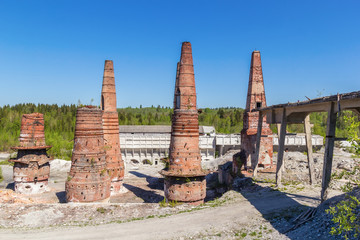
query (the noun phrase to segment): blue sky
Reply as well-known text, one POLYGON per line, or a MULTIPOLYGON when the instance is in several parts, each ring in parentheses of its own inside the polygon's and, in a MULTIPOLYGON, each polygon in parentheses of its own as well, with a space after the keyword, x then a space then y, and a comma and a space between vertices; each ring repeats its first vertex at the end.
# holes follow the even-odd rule
POLYGON ((209 1, 196 0, 188 1, 67 1, 63 0, 41 1, 0 0, 0 106, 27 102, 38 103, 76 104, 79 100, 85 104, 94 103, 99 105, 104 61, 108 59, 114 60, 118 107, 162 105, 171 107, 175 80, 176 63, 179 59, 181 42, 189 40, 192 44, 199 107, 245 106, 251 53, 254 49, 261 50, 266 94, 268 105, 289 102, 333 94, 360 90, 360 1, 209 1))

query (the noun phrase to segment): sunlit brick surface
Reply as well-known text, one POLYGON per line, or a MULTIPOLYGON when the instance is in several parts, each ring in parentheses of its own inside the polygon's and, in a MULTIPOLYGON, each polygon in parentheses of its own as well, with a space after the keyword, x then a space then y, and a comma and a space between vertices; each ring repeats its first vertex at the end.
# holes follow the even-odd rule
MULTIPOLYGON (((259 112, 250 112, 254 109, 262 107, 266 107, 266 101, 263 77, 261 59, 260 52, 255 50, 252 54, 247 98, 246 107, 244 112, 243 129, 241 132, 241 148, 245 153, 248 165, 254 167, 255 163, 256 136, 257 132, 259 116, 259 112)), ((269 124, 266 123, 266 115, 263 119, 262 128, 262 135, 269 135, 266 137, 261 137, 259 160, 258 164, 259 164, 265 167, 270 167, 272 165, 273 145, 272 132, 269 127, 269 124)), ((236 162, 233 163, 236 165, 233 167, 237 169, 236 162)))
POLYGON ((110 196, 110 177, 106 168, 106 164, 102 120, 102 110, 94 107, 86 107, 77 109, 75 132, 74 145, 71 168, 65 187, 67 202, 90 202, 107 201, 110 196))
POLYGON ((174 102, 174 112, 172 120, 172 128, 169 157, 169 167, 161 172, 165 177, 164 189, 167 200, 170 201, 187 202, 193 204, 198 204, 202 203, 206 195, 206 181, 204 177, 207 173, 201 167, 201 157, 199 147, 199 135, 198 114, 196 104, 196 94, 194 73, 191 44, 185 41, 182 45, 180 61, 177 68, 174 102))
POLYGON ((22 117, 19 141, 19 146, 13 148, 14 150, 18 150, 17 157, 18 158, 9 160, 10 162, 14 162, 13 172, 14 182, 14 188, 17 193, 32 194, 45 192, 47 189, 50 172, 49 158, 46 152, 46 149, 51 147, 45 145, 44 122, 43 114, 39 113, 33 113, 31 114, 24 114, 22 117))
POLYGON ((111 179, 111 193, 114 194, 119 193, 121 190, 124 177, 124 162, 122 159, 120 147, 119 130, 118 114, 116 108, 116 99, 115 82, 113 64, 112 60, 106 60, 105 63, 103 81, 101 97, 101 104, 103 112, 103 123, 104 139, 106 156, 107 168, 109 171, 111 179))

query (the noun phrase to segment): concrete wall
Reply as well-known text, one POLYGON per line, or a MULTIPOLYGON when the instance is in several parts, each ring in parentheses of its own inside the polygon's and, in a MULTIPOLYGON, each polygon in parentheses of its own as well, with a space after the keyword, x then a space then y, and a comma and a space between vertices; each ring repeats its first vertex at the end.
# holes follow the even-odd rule
MULTIPOLYGON (((171 134, 167 133, 120 133, 120 144, 123 160, 128 164, 132 164, 137 165, 150 163, 155 165, 160 163, 160 159, 168 157, 171 134)), ((231 149, 240 149, 241 139, 240 134, 207 134, 199 136, 199 145, 201 153, 202 161, 212 161, 215 157, 215 153, 217 150, 220 156, 231 149)), ((286 136, 285 143, 286 148, 290 151, 305 151, 305 134, 290 135, 290 134, 286 136)), ((312 137, 313 146, 316 148, 323 146, 323 137, 314 134, 312 137)), ((273 135, 274 151, 277 151, 278 147, 278 139, 277 135, 273 135)))
MULTIPOLYGON (((145 164, 149 163, 157 165, 159 163, 160 159, 168 157, 169 150, 170 140, 171 135, 166 133, 120 133, 120 143, 122 156, 124 160, 127 164, 145 164)), ((202 160, 207 161, 215 159, 215 136, 204 135, 199 137, 199 145, 201 153, 202 160)))

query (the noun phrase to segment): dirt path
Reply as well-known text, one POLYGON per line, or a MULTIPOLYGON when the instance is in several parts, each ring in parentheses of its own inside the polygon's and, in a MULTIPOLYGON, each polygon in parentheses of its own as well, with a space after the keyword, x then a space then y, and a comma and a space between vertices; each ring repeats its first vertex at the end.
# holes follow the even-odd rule
POLYGON ((271 235, 277 239, 287 239, 287 237, 278 233, 278 230, 263 218, 270 213, 279 212, 295 207, 314 206, 318 204, 318 197, 316 191, 307 192, 307 196, 294 194, 285 194, 280 192, 263 189, 262 191, 241 193, 232 191, 223 196, 223 199, 227 199, 223 205, 184 213, 176 214, 167 217, 159 218, 153 218, 119 224, 115 223, 95 226, 75 227, 63 227, 24 231, 19 230, 0 230, 0 239, 89 239, 170 239, 189 238, 192 236, 201 236, 231 230, 247 229, 258 228, 260 225, 275 229, 271 235))

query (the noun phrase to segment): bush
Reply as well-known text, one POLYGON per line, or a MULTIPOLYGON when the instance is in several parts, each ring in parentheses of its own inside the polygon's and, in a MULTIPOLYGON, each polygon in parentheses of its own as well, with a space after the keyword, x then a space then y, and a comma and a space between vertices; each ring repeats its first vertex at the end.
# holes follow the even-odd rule
POLYGON ((337 225, 334 227, 332 227, 330 233, 333 235, 343 235, 345 239, 352 235, 356 238, 359 236, 360 230, 360 222, 359 211, 360 201, 354 196, 347 195, 345 200, 338 203, 335 207, 331 207, 325 211, 327 214, 331 214, 333 216, 332 221, 337 225))

